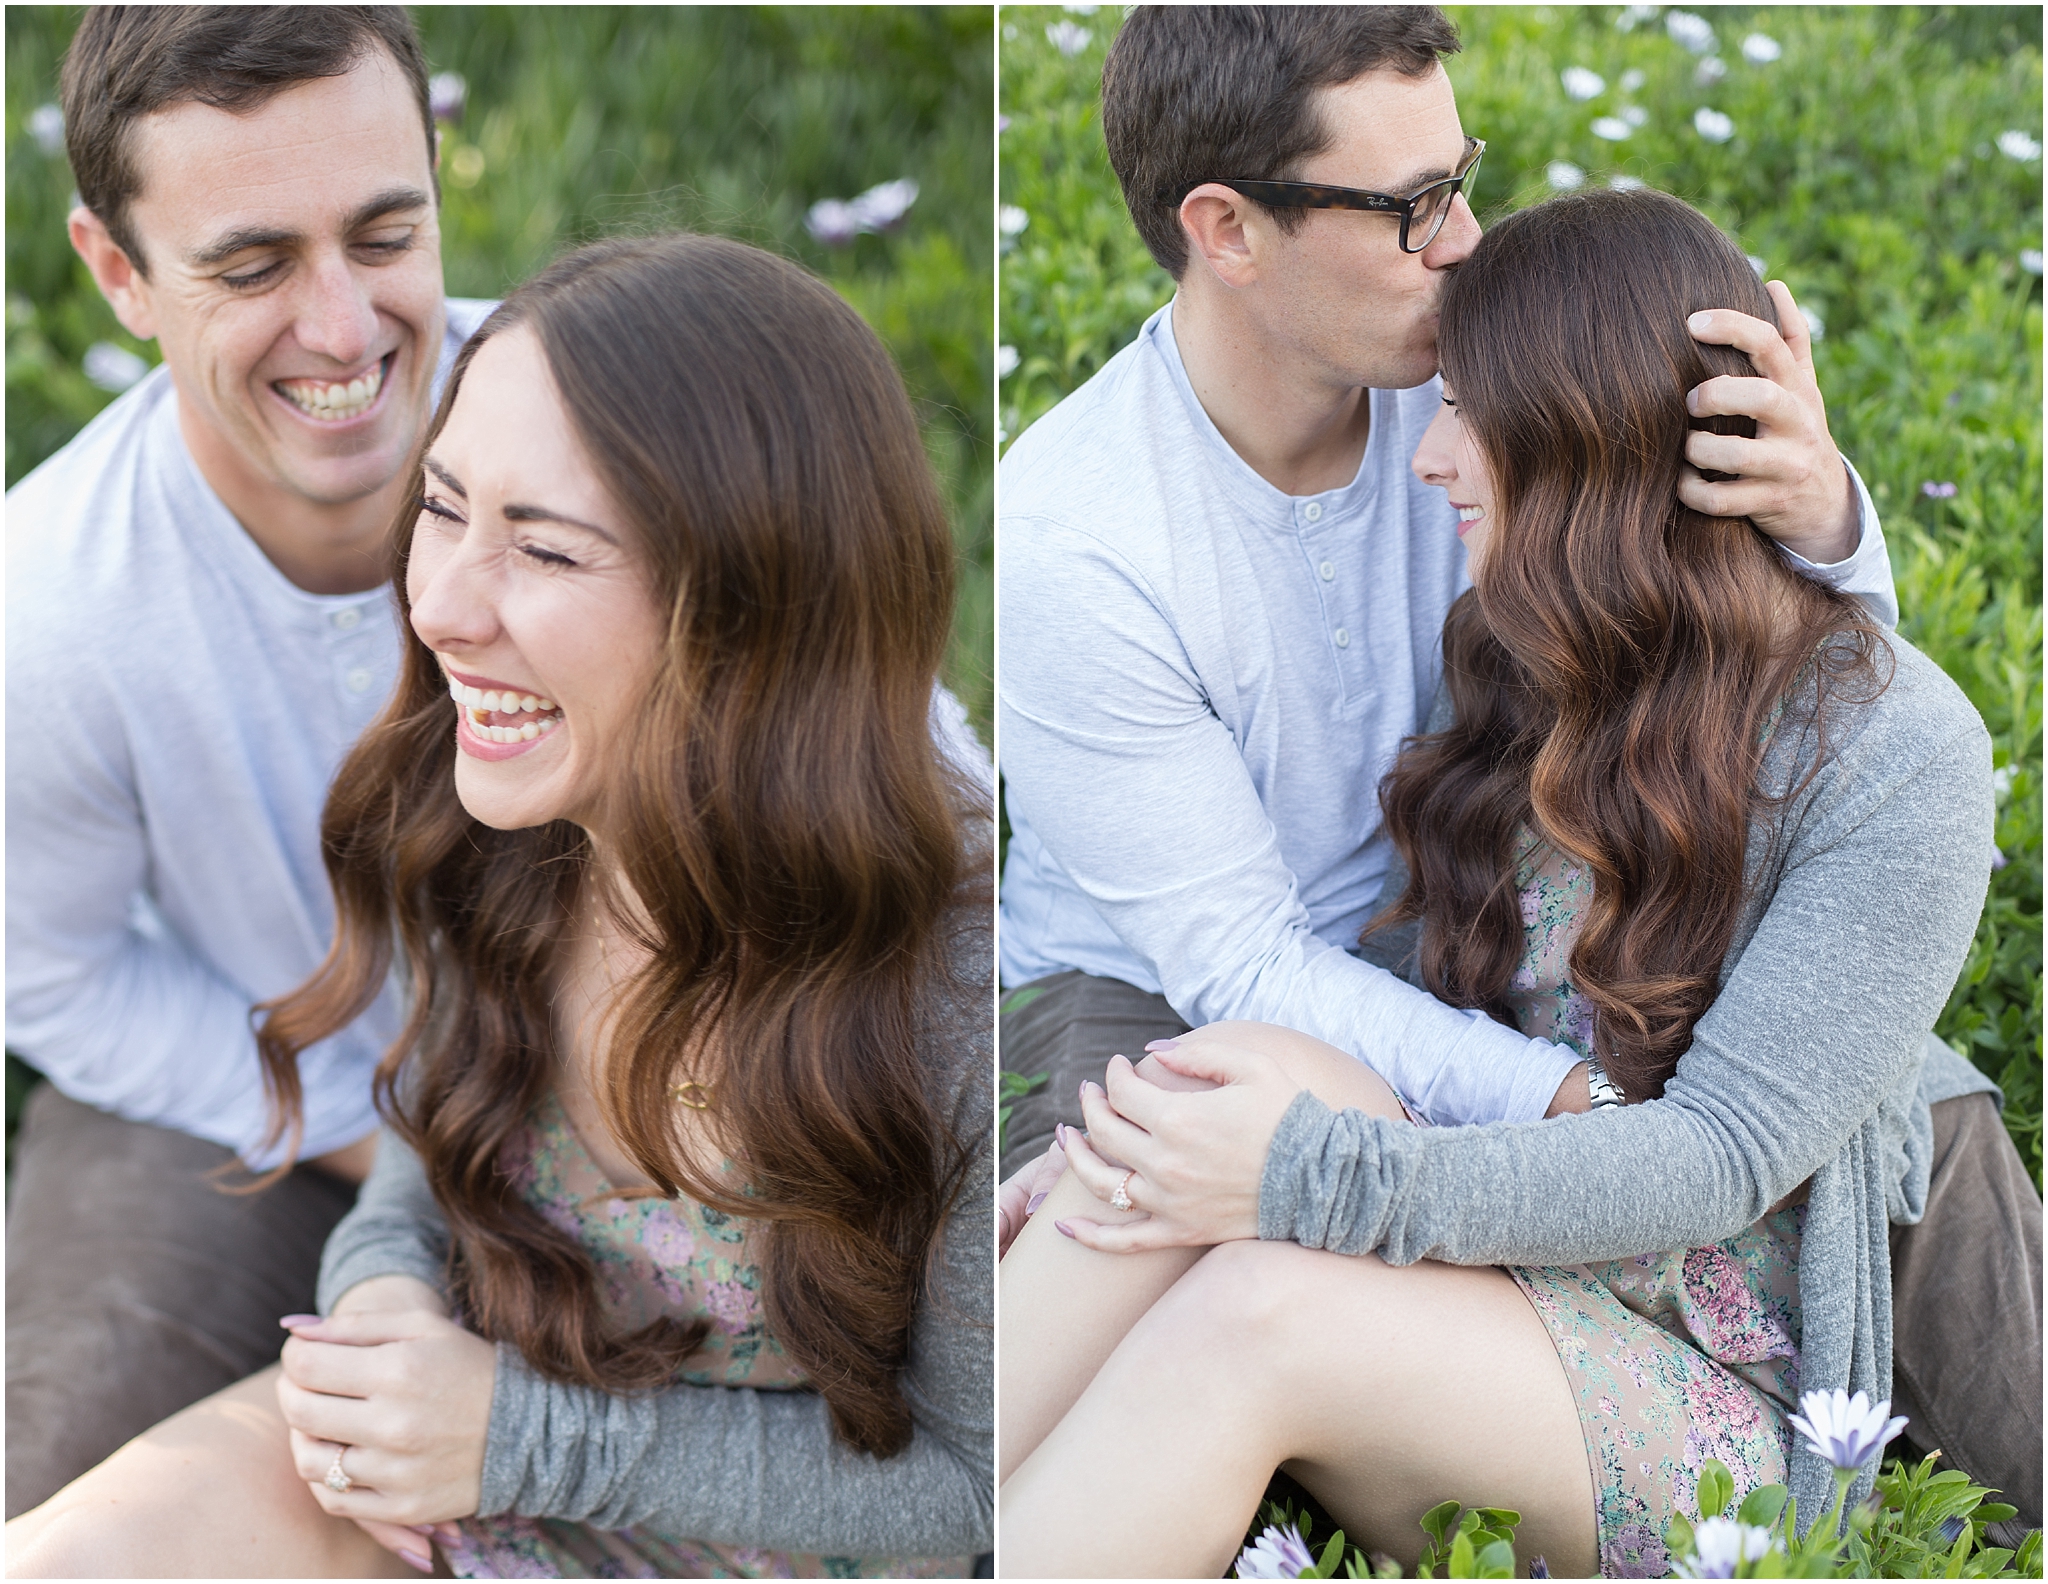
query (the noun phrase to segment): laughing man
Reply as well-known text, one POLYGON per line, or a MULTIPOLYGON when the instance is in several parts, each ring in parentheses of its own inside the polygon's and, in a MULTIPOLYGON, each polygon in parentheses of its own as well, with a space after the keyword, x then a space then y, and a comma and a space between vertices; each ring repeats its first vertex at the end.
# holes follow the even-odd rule
POLYGON ((375 1124, 369 1077, 397 1022, 393 996, 306 1059, 303 1162, 266 1193, 231 1195, 221 1185, 279 1162, 250 1028, 252 1005, 309 977, 333 932, 317 824, 332 772, 391 690, 399 650, 383 545, 441 372, 488 305, 443 301, 432 119, 421 47, 402 7, 101 7, 84 17, 62 72, 66 141, 80 196, 69 237, 126 330, 159 343, 164 362, 7 495, 7 1030, 9 1046, 45 1073, 15 1143, 7 1227, 7 1515, 25 1511, 166 1415, 276 1360, 280 1315, 312 1309, 319 1251, 369 1165, 375 1124))

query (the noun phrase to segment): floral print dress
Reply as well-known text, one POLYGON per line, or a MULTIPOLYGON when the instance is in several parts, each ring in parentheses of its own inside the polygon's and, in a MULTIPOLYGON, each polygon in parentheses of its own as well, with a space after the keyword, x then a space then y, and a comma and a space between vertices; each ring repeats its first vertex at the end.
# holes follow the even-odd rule
MULTIPOLYGON (((804 1389, 806 1379, 763 1324, 760 1275, 748 1252, 755 1224, 685 1200, 627 1196, 610 1186, 583 1146, 560 1103, 550 1092, 507 1145, 521 1194, 549 1221, 580 1241, 595 1264, 609 1319, 620 1332, 634 1330, 665 1314, 688 1320, 702 1315, 712 1322, 708 1339, 675 1378, 683 1384, 781 1390, 804 1389)), ((461 1539, 441 1548, 455 1576, 470 1578, 854 1578, 966 1577, 973 1559, 862 1558, 791 1553, 703 1541, 645 1525, 610 1532, 570 1521, 502 1515, 461 1520, 461 1539)))
MULTIPOLYGON (((1696 1517, 1698 1472, 1709 1457, 1730 1469, 1737 1499, 1758 1486, 1786 1480, 1791 1438, 1787 1418, 1797 1404, 1800 1322, 1797 1269, 1805 1206, 1778 1209, 1721 1243, 1571 1267, 1508 1267, 1551 1335, 1575 1395, 1594 1485, 1601 1571, 1606 1577, 1663 1577, 1671 1570, 1661 1532, 1674 1511, 1696 1517)), ((1527 951, 1509 993, 1524 1032, 1569 1045, 1583 1055, 1592 1050, 1593 1009, 1569 982, 1568 959, 1593 882, 1584 871, 1525 831, 1517 874, 1527 951)))

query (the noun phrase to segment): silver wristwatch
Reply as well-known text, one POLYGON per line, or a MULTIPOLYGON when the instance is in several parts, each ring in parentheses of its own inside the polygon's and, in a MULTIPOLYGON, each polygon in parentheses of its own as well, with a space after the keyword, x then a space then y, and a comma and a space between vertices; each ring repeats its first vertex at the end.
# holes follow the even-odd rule
POLYGON ((1607 1074, 1597 1057, 1589 1055, 1585 1058, 1590 1099, 1590 1110, 1626 1104, 1626 1100, 1620 1089, 1607 1074))

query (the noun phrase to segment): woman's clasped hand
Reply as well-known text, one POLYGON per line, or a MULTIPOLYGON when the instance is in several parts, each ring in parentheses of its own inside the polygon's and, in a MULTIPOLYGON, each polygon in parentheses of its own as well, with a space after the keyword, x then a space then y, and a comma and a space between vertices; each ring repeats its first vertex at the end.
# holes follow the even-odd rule
POLYGON ((1204 1030, 1156 1044, 1139 1064, 1119 1055, 1108 1064, 1104 1086, 1086 1084, 1081 1094, 1087 1134, 1062 1130, 1068 1166, 1093 1195, 1107 1206, 1121 1184, 1134 1215, 1115 1224, 1070 1214, 1059 1219, 1060 1231, 1093 1249, 1122 1253, 1180 1246, 1201 1246, 1257 1237, 1259 1191, 1268 1144, 1302 1087, 1270 1054, 1232 1043, 1225 1024, 1221 1033, 1204 1030), (1184 1082, 1167 1089, 1158 1081, 1167 1074, 1184 1082))
POLYGON ((292 1460, 319 1505, 329 1514, 355 1520, 382 1542, 401 1550, 403 1538, 378 1532, 395 1527, 414 1530, 474 1513, 478 1508, 495 1370, 495 1347, 444 1315, 425 1284, 414 1283, 424 1300, 400 1307, 358 1307, 326 1317, 286 1316, 290 1334, 282 1353, 277 1402, 290 1430, 292 1460))

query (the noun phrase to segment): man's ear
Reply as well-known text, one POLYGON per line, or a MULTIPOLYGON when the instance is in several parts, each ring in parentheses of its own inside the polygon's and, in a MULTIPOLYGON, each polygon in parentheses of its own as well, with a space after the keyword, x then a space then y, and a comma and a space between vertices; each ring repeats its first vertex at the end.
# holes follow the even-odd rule
POLYGON ((1182 202, 1178 215, 1190 250, 1190 262, 1201 261, 1225 285, 1236 288, 1252 284, 1258 273, 1257 221, 1247 229, 1249 202, 1232 189, 1219 183, 1206 183, 1193 189, 1182 202))
POLYGON ((140 340, 153 340, 157 335, 152 296, 148 282, 94 212, 80 204, 68 216, 69 238, 123 327, 140 340))

